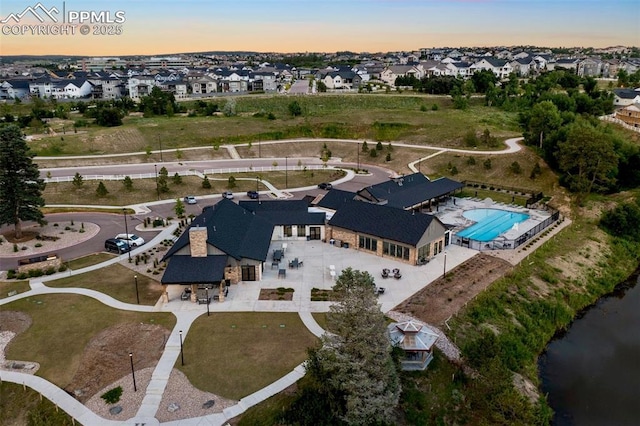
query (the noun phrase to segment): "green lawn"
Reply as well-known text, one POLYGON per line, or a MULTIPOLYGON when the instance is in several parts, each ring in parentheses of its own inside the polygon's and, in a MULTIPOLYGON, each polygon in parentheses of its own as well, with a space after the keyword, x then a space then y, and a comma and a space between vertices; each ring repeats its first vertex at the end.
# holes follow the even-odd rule
POLYGON ((85 256, 66 262, 65 263, 68 268, 72 270, 78 270, 90 266, 98 264, 116 257, 112 254, 106 253, 94 253, 89 255, 85 256))
POLYGON ((14 291, 18 293, 22 293, 31 289, 30 288, 28 281, 0 281, 0 299, 3 298, 9 297, 8 294, 14 291))
POLYGON ((184 341, 184 355, 185 365, 181 367, 181 359, 177 360, 176 367, 185 373, 193 385, 199 389, 232 399, 240 399, 264 387, 285 375, 307 358, 306 350, 317 343, 317 338, 310 333, 303 324, 296 313, 250 313, 213 313, 209 316, 201 316, 194 323, 184 341))
POLYGON ((56 408, 52 402, 45 398, 40 400, 41 397, 39 393, 29 388, 23 389, 22 385, 6 382, 0 382, 0 425, 48 425, 63 426, 80 425, 80 423, 74 420, 63 411, 56 408))
POLYGON ((3 310, 24 312, 32 318, 32 324, 29 329, 15 337, 7 349, 6 355, 8 359, 40 362, 40 368, 37 374, 62 388, 67 386, 76 372, 84 350, 91 338, 105 329, 118 324, 127 322, 156 324, 171 330, 175 324, 175 317, 167 313, 143 313, 115 310, 91 298, 78 295, 46 295, 25 298, 3 306, 3 310))
MULTIPOLYGON (((136 304, 135 272, 119 264, 115 264, 105 268, 102 268, 98 271, 85 273, 47 282, 47 286, 64 288, 77 287, 90 289, 98 291, 108 295, 122 302, 136 304)), ((138 293, 141 305, 155 305, 163 292, 163 288, 157 281, 153 280, 142 274, 137 274, 138 288, 138 293)))

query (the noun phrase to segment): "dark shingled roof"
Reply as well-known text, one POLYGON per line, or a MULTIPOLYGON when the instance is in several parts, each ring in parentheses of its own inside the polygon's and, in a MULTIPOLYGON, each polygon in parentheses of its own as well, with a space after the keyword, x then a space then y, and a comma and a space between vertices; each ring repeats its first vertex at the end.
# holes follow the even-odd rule
POLYGON ((463 187, 463 184, 445 177, 430 182, 424 175, 417 173, 407 176, 368 187, 358 192, 361 197, 367 199, 371 202, 378 203, 386 201, 387 206, 404 209, 411 207, 448 194, 463 187), (367 192, 372 195, 375 199, 368 199, 367 192))
POLYGON ((423 235, 433 220, 437 220, 433 216, 424 214, 416 214, 395 208, 358 201, 352 201, 345 204, 337 211, 329 222, 329 225, 390 240, 415 246, 423 235))
MULTIPOLYGON (((197 226, 206 227, 208 232, 207 243, 238 260, 246 258, 262 261, 266 260, 273 231, 273 225, 265 219, 255 215, 231 201, 223 198, 220 202, 211 207, 203 209, 203 213, 196 217, 192 222, 191 227, 197 226)), ((189 245, 189 233, 187 229, 162 259, 171 258, 175 252, 189 245)))
POLYGON ((326 214, 321 212, 311 213, 308 212, 308 203, 303 200, 270 200, 261 202, 255 201, 240 201, 240 206, 267 220, 274 225, 324 225, 326 214))
POLYGON ((330 189, 319 201, 316 205, 318 207, 334 210, 338 210, 342 205, 353 200, 356 195, 355 193, 338 189, 330 189))
POLYGON ((614 94, 623 99, 634 99, 635 97, 640 95, 640 90, 628 89, 614 89, 614 94))
POLYGON ((223 280, 225 268, 227 264, 228 255, 212 255, 205 257, 194 257, 186 256, 174 256, 169 263, 160 283, 165 284, 202 284, 219 282, 223 280))

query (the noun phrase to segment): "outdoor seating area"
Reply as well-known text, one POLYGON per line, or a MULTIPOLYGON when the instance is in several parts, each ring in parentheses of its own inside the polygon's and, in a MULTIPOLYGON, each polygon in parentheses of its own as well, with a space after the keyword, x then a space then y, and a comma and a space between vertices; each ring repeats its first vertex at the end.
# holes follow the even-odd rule
POLYGON ((397 268, 392 269, 394 270, 387 269, 389 268, 384 268, 382 271, 382 278, 388 278, 392 276, 396 279, 400 279, 402 276, 401 271, 397 268))
POLYGON ((297 269, 301 266, 303 266, 303 261, 300 261, 297 257, 290 261, 289 264, 289 268, 291 269, 295 268, 297 269))
POLYGON ((181 294, 180 298, 184 301, 186 300, 190 300, 191 296, 191 289, 187 287, 188 288, 185 288, 181 294))
POLYGON ((280 249, 276 250, 274 250, 273 253, 272 258, 274 262, 280 262, 284 257, 284 250, 280 249))

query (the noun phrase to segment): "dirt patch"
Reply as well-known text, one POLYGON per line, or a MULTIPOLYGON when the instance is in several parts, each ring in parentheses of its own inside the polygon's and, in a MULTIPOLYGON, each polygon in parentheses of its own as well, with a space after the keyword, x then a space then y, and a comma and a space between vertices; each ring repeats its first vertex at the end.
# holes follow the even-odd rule
POLYGON ((149 367, 154 367, 160 358, 166 342, 170 333, 167 329, 157 325, 129 323, 123 323, 109 328, 96 335, 89 343, 85 349, 78 369, 70 383, 65 389, 83 403, 100 390, 124 376, 131 373, 131 367, 129 353, 133 353, 134 368, 138 370, 149 367))
POLYGON ((291 301, 293 297, 293 293, 294 293, 293 289, 286 289, 282 288, 278 289, 271 289, 268 288, 260 290, 259 300, 282 300, 291 301))
POLYGON ((0 331, 10 331, 16 334, 16 335, 22 333, 30 327, 32 323, 31 317, 27 314, 23 312, 17 311, 0 311, 0 331))
POLYGON ((461 310, 466 303, 472 299, 496 280, 504 275, 514 267, 504 260, 483 254, 479 254, 468 260, 447 273, 446 279, 440 277, 422 290, 397 306, 393 310, 405 313, 427 323, 439 326, 443 325, 444 321, 461 310))

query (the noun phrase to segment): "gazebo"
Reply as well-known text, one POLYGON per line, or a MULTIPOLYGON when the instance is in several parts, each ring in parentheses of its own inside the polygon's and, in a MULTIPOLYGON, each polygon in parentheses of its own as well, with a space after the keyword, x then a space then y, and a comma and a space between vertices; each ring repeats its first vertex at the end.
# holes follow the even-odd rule
POLYGON ((408 321, 397 323, 392 323, 388 325, 388 333, 392 345, 403 349, 405 355, 401 362, 402 369, 406 371, 419 370, 425 370, 433 358, 433 354, 432 350, 439 336, 431 331, 428 327, 409 319, 408 321))

